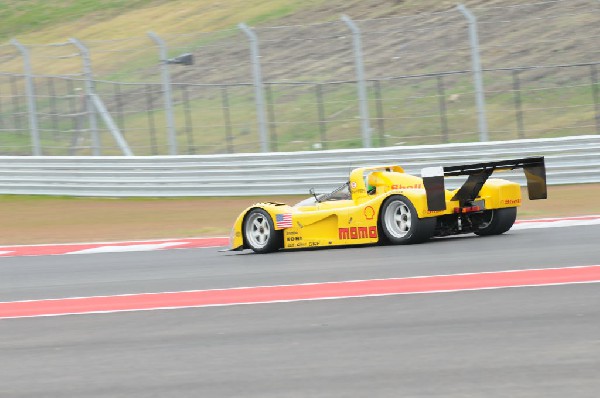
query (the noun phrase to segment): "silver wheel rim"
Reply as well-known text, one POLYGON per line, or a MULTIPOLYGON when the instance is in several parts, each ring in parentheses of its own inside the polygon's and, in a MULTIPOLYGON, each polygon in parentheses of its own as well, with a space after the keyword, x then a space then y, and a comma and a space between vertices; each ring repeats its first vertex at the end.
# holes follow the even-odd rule
POLYGON ((384 218, 386 228, 389 233, 396 238, 402 238, 406 236, 411 228, 412 218, 410 210, 406 204, 400 201, 394 201, 387 207, 384 218))
POLYGON ((479 230, 484 229, 490 226, 494 217, 494 212, 495 211, 491 210, 489 212, 489 219, 484 219, 482 223, 479 226, 479 230))
POLYGON ((268 221, 266 216, 260 213, 251 213, 246 222, 245 234, 248 242, 252 247, 257 248, 262 248, 266 246, 269 240, 271 232, 271 228, 268 221))

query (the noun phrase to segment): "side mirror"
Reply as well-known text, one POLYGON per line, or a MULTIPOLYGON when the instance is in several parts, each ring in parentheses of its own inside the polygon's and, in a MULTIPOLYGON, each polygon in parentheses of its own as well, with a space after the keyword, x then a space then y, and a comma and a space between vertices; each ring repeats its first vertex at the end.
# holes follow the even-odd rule
POLYGON ((309 190, 309 194, 310 194, 315 198, 316 202, 320 202, 318 197, 316 193, 315 192, 314 188, 310 188, 309 190))

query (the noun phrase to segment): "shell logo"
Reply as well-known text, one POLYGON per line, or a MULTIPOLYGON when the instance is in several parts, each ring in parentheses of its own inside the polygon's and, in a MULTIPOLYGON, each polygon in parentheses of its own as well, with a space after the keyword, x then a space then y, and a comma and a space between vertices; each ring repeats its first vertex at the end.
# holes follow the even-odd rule
POLYGON ((372 220, 374 216, 375 212, 373 208, 371 206, 367 206, 364 210, 364 214, 366 219, 368 220, 372 220))

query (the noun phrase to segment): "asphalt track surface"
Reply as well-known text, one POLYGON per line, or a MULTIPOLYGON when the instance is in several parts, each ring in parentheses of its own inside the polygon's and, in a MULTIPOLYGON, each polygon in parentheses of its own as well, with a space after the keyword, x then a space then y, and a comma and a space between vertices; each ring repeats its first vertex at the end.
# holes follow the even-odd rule
MULTIPOLYGON (((0 320, 0 397, 183 397, 509 397, 597 397, 600 390, 600 283, 562 285, 296 302, 0 320)), ((423 245, 349 248, 276 253, 267 255, 220 253, 213 248, 146 252, 0 258, 0 302, 9 301, 293 284, 393 278, 596 265, 600 264, 600 226, 575 227, 512 231, 502 236, 481 238, 470 236, 435 240, 423 245)))

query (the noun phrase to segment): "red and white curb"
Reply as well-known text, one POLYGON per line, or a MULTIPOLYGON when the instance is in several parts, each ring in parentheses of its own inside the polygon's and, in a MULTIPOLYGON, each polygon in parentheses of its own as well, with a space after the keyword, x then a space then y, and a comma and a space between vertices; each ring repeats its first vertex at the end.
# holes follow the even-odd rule
POLYGON ((275 303, 400 295, 407 294, 439 293, 537 286, 551 286, 600 282, 600 265, 557 268, 516 270, 478 273, 424 276, 401 278, 347 281, 286 285, 245 287, 221 289, 133 294, 106 296, 77 297, 53 299, 0 302, 0 319, 40 317, 81 314, 92 314, 189 308, 275 303))
POLYGON ((596 225, 600 224, 600 215, 589 215, 587 216, 568 217, 556 218, 549 218, 526 220, 517 220, 511 229, 519 230, 522 229, 545 228, 549 228, 568 227, 577 226, 596 225))
MULTIPOLYGON (((225 237, 214 237, 212 238, 193 238, 169 239, 145 241, 111 242, 34 245, 10 246, 0 246, 0 257, 30 256, 76 254, 106 253, 140 251, 146 251, 187 248, 226 247, 229 243, 229 239, 225 237)), ((556 218, 549 218, 530 220, 517 220, 512 229, 516 230, 536 228, 549 228, 594 225, 600 224, 600 215, 556 218)))
POLYGON ((215 237, 211 238, 195 238, 169 239, 145 241, 107 242, 42 245, 0 246, 0 257, 54 255, 104 253, 119 252, 147 251, 182 248, 194 248, 221 247, 229 245, 229 239, 224 237, 215 237))

